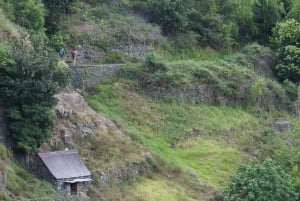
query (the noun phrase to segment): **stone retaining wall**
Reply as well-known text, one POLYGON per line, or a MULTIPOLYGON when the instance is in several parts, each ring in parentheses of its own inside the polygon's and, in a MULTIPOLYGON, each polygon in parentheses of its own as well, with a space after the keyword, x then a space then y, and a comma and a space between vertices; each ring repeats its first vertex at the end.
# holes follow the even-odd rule
POLYGON ((71 68, 73 72, 73 77, 71 83, 72 87, 76 89, 80 89, 87 85, 94 85, 98 83, 102 80, 106 78, 111 77, 115 72, 121 68, 121 64, 107 64, 107 65, 87 66, 79 66, 71 67, 71 68))
POLYGON ((132 163, 127 166, 128 167, 122 168, 115 168, 107 170, 99 170, 94 173, 94 175, 98 181, 99 185, 99 189, 102 190, 106 188, 106 187, 110 187, 111 184, 118 184, 124 181, 132 180, 136 180, 134 179, 139 176, 146 175, 150 171, 146 164, 147 163, 145 160, 144 162, 136 163, 132 163))
POLYGON ((195 104, 202 103, 209 104, 213 104, 226 105, 228 101, 226 98, 221 96, 216 93, 212 86, 205 84, 192 84, 188 85, 184 85, 180 87, 168 88, 156 86, 148 86, 144 88, 145 92, 151 97, 155 99, 172 99, 182 101, 189 101, 195 104))

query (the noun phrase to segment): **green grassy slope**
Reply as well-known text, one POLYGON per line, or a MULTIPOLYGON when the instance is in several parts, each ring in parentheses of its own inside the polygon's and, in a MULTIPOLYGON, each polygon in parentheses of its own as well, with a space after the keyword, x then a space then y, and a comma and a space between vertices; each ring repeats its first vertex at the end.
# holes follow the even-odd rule
MULTIPOLYGON (((257 74, 252 70, 253 66, 247 66, 250 61, 258 58, 248 52, 232 56, 230 50, 218 52, 209 48, 204 49, 184 49, 180 51, 171 49, 164 49, 166 39, 161 34, 159 27, 149 24, 133 15, 125 9, 106 7, 94 7, 83 2, 78 7, 83 11, 66 17, 66 21, 59 22, 68 27, 64 31, 66 37, 62 43, 69 47, 80 44, 100 47, 107 53, 101 62, 112 62, 137 61, 124 53, 110 51, 110 47, 121 44, 143 44, 156 46, 156 51, 162 56, 167 67, 167 72, 157 72, 152 79, 161 76, 169 79, 177 85, 186 84, 192 81, 200 83, 208 81, 228 97, 234 95, 242 101, 247 94, 247 100, 252 107, 246 109, 241 106, 225 106, 198 104, 192 104, 188 101, 168 99, 164 100, 154 100, 150 98, 142 91, 138 81, 125 75, 117 76, 98 85, 87 89, 84 98, 93 109, 111 119, 125 135, 129 136, 133 143, 124 143, 109 133, 100 133, 94 138, 84 140, 76 145, 82 156, 91 160, 89 163, 92 173, 102 168, 111 168, 118 163, 136 162, 133 156, 131 161, 126 161, 133 152, 148 151, 154 156, 151 162, 155 170, 150 174, 119 184, 112 184, 105 190, 97 188, 98 180, 94 180, 89 194, 94 201, 105 200, 167 200, 172 201, 191 200, 208 200, 213 197, 215 192, 226 186, 239 165, 248 162, 249 158, 256 157, 263 159, 270 156, 283 163, 291 163, 286 158, 297 155, 300 146, 299 133, 300 129, 299 118, 281 111, 277 111, 272 101, 278 99, 278 105, 284 102, 285 92, 277 82, 257 74), (289 120, 293 127, 285 133, 279 133, 272 127, 275 120, 289 120), (270 106, 269 111, 263 110, 262 106, 270 106), (245 85, 250 93, 244 94, 245 85), (71 35, 73 40, 67 40, 71 35)), ((59 200, 53 189, 49 184, 39 181, 12 162, 10 156, 6 154, 7 150, 0 144, 0 173, 7 175, 7 182, 4 188, 0 190, 0 200, 59 200)), ((3 40, 14 40, 20 37, 20 28, 8 21, 0 11, 0 33, 3 40)), ((291 165, 289 169, 300 186, 299 170, 291 165)), ((297 165, 298 159, 294 156, 292 161, 297 165)), ((143 69, 139 69, 142 73, 147 74, 143 69)), ((254 51, 261 47, 255 46, 254 51)))
POLYGON ((49 200, 58 201, 62 199, 53 188, 49 183, 38 180, 37 178, 27 172, 12 161, 12 154, 5 148, 3 144, 0 144, 0 175, 1 173, 0 180, 1 183, 0 188, 0 200, 5 201, 13 201, 20 200, 25 201, 29 200, 33 201, 34 200, 45 201, 49 200))
MULTIPOLYGON (((191 105, 179 102, 174 102, 154 101, 133 91, 129 85, 123 84, 120 79, 114 83, 102 84, 97 87, 97 92, 92 96, 86 96, 86 99, 93 108, 99 112, 106 115, 117 122, 131 138, 141 143, 162 159, 170 170, 177 168, 185 174, 194 174, 208 185, 216 189, 224 187, 238 166, 247 159, 246 155, 242 148, 251 147, 252 136, 261 131, 264 127, 254 116, 238 108, 232 108, 202 105, 191 105), (188 134, 194 130, 198 131, 199 136, 191 136, 188 134), (240 148, 240 144, 245 145, 240 148)), ((145 186, 136 189, 135 191, 145 197, 159 186, 163 186, 164 178, 154 180, 145 179, 134 185, 145 186)), ((189 187, 179 182, 175 185, 173 190, 180 194, 181 190, 189 187)), ((163 195, 167 192, 169 187, 161 189, 163 195)), ((170 200, 182 200, 175 196, 170 200)), ((146 200, 152 199, 151 196, 146 200)))
MULTIPOLYGON (((252 157, 263 159, 267 157, 276 157, 277 152, 287 154, 286 147, 291 139, 296 141, 300 137, 297 133, 299 126, 297 117, 293 116, 282 111, 278 111, 274 108, 268 112, 254 107, 246 109, 241 107, 217 106, 202 104, 192 104, 188 101, 183 101, 170 99, 160 100, 153 100, 142 92, 137 81, 125 75, 120 75, 88 89, 85 98, 89 105, 98 112, 114 120, 131 139, 147 148, 155 155, 163 161, 163 163, 158 162, 158 166, 164 164, 160 173, 153 178, 145 178, 127 186, 123 191, 130 195, 125 199, 140 200, 164 200, 164 196, 170 200, 182 200, 182 196, 189 200, 207 200, 212 196, 209 189, 220 190, 227 185, 231 177, 239 165, 248 161, 252 157), (287 119, 292 122, 293 127, 290 131, 279 134, 273 126, 274 121, 287 119), (211 188, 203 190, 196 189, 189 191, 195 177, 211 188), (171 172, 172 177, 171 181, 165 178, 166 172, 171 172), (182 178, 187 178, 188 182, 182 182, 182 178), (177 170, 181 174, 176 174, 177 170)), ((182 77, 188 77, 188 71, 181 70, 182 77)), ((291 147, 291 151, 298 148, 298 143, 291 147)), ((183 60, 176 63, 184 63, 183 60)), ((186 63, 191 64, 192 60, 186 63)))

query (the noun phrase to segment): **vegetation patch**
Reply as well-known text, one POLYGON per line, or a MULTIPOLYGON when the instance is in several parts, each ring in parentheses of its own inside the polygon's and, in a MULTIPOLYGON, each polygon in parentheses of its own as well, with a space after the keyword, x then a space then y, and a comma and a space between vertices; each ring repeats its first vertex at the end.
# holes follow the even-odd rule
POLYGON ((179 185, 173 181, 171 180, 164 180, 156 178, 152 178, 154 179, 143 179, 135 184, 130 188, 131 199, 134 200, 155 201, 161 201, 165 200, 174 201, 180 200, 193 201, 198 200, 189 196, 188 192, 187 191, 184 187, 179 185))

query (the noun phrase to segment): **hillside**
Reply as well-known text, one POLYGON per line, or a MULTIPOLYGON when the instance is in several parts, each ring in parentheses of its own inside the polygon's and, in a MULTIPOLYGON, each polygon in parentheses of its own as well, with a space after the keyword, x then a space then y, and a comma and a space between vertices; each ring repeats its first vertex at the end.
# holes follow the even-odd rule
POLYGON ((39 200, 89 200, 93 201, 108 200, 166 200, 175 201, 188 200, 215 201, 260 200, 299 200, 300 191, 299 152, 300 143, 299 104, 299 69, 300 19, 297 10, 300 6, 298 1, 231 1, 194 1, 119 0, 113 1, 89 0, 38 0, 14 1, 0 1, 0 104, 1 108, 0 145, 0 200, 39 200), (61 150, 74 149, 91 172, 93 180, 85 197, 60 195, 48 182, 31 175, 36 153, 61 150), (67 52, 66 58, 60 58, 58 52, 63 47, 67 52), (71 49, 77 49, 76 63, 71 58, 71 49), (252 167, 256 173, 251 175, 252 167))

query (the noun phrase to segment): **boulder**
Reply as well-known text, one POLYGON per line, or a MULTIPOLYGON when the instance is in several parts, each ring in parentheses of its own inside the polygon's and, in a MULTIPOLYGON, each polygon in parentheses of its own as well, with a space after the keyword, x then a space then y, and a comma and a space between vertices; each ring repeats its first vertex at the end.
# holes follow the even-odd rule
POLYGON ((283 132, 290 129, 291 125, 289 121, 278 121, 274 123, 274 126, 278 131, 283 132))

